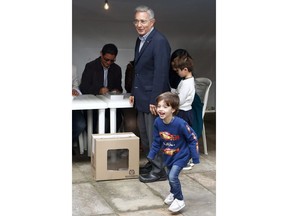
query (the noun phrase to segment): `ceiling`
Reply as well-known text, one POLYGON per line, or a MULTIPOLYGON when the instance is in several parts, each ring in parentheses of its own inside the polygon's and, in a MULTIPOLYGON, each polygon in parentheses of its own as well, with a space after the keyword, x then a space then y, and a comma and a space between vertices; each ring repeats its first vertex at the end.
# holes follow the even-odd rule
POLYGON ((168 24, 172 22, 180 25, 185 24, 192 24, 198 26, 204 25, 205 26, 213 24, 215 27, 216 0, 177 0, 179 1, 171 0, 108 0, 110 6, 109 10, 104 10, 104 0, 73 0, 73 21, 82 20, 88 20, 90 21, 97 20, 97 21, 101 20, 117 22, 132 22, 134 14, 134 10, 137 6, 142 5, 146 5, 150 7, 154 10, 155 14, 156 22, 164 22, 168 24), (215 23, 210 23, 212 19, 215 23))

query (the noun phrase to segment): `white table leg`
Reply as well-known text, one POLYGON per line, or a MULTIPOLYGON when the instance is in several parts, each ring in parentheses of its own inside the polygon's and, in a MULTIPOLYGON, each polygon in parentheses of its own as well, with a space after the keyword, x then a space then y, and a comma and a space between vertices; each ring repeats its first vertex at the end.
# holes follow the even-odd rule
POLYGON ((105 132, 105 109, 99 109, 98 112, 98 133, 100 134, 104 134, 105 132))
MULTIPOLYGON (((88 155, 90 158, 91 154, 92 142, 93 122, 93 110, 87 110, 87 131, 88 149, 88 155)), ((105 109, 99 109, 98 112, 98 133, 101 134, 105 133, 105 109)))
POLYGON ((117 117, 116 112, 116 108, 110 108, 110 133, 116 133, 116 123, 117 117))
MULTIPOLYGON (((116 121, 117 117, 116 112, 116 108, 110 108, 110 133, 116 133, 116 121)), ((111 153, 111 160, 112 162, 116 162, 117 156, 116 152, 114 149, 111 153)))

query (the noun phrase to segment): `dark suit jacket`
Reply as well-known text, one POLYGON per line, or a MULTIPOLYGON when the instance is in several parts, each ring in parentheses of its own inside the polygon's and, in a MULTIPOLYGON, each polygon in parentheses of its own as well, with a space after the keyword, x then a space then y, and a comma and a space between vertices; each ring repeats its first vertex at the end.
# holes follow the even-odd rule
MULTIPOLYGON (((93 61, 87 63, 83 72, 82 75, 81 83, 79 87, 82 93, 85 94, 91 94, 98 95, 99 93, 100 88, 105 87, 103 86, 104 80, 104 72, 103 67, 100 60, 101 56, 93 61)), ((116 89, 120 91, 121 92, 123 91, 121 83, 122 81, 122 74, 121 67, 114 63, 109 67, 107 76, 108 80, 108 84, 107 88, 108 88, 110 92, 111 90, 116 89)))
POLYGON ((134 100, 135 106, 138 111, 149 113, 149 104, 155 104, 157 96, 166 91, 170 91, 169 78, 170 59, 170 55, 171 49, 168 41, 165 36, 158 31, 154 28, 147 38, 140 52, 138 51, 140 42, 139 38, 137 38, 135 49, 135 56, 134 63, 135 73, 134 82, 131 94, 134 96, 134 100))

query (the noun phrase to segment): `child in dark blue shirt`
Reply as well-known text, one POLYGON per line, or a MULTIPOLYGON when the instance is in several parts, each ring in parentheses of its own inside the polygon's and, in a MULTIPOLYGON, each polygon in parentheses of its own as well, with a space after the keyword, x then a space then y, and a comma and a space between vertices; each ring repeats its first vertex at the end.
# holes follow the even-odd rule
POLYGON ((177 212, 185 207, 185 205, 181 188, 181 184, 179 180, 179 175, 182 169, 186 166, 188 161, 192 158, 194 164, 199 164, 199 154, 197 137, 194 131, 185 120, 176 116, 179 108, 179 99, 178 95, 170 92, 165 92, 157 97, 156 102, 156 109, 159 116, 154 120, 153 143, 147 158, 153 164, 153 160, 159 151, 163 151, 164 163, 167 169, 167 174, 170 187, 170 193, 163 202, 170 205, 169 210, 173 212, 177 212))

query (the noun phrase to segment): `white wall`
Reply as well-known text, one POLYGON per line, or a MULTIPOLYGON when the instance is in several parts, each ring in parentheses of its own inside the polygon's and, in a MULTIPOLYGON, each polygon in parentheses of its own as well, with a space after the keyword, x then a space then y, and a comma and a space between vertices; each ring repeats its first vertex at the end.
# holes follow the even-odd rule
POLYGON ((182 5, 177 1, 166 0, 160 1, 151 0, 149 1, 130 0, 114 1, 109 0, 110 6, 110 10, 106 11, 102 8, 104 1, 96 0, 73 0, 73 29, 72 60, 77 69, 78 74, 80 78, 86 63, 98 57, 104 44, 109 43, 113 43, 117 46, 119 51, 116 62, 122 69, 123 76, 122 81, 124 86, 124 75, 127 63, 133 59, 135 42, 137 37, 136 31, 132 23, 134 16, 134 8, 144 2, 154 10, 156 21, 155 27, 167 37, 170 43, 172 52, 176 49, 181 48, 187 49, 195 61, 195 71, 196 77, 207 77, 211 79, 213 83, 209 96, 208 107, 216 107, 216 37, 215 33, 216 29, 215 19, 216 11, 216 5, 215 0, 181 0, 182 5))

